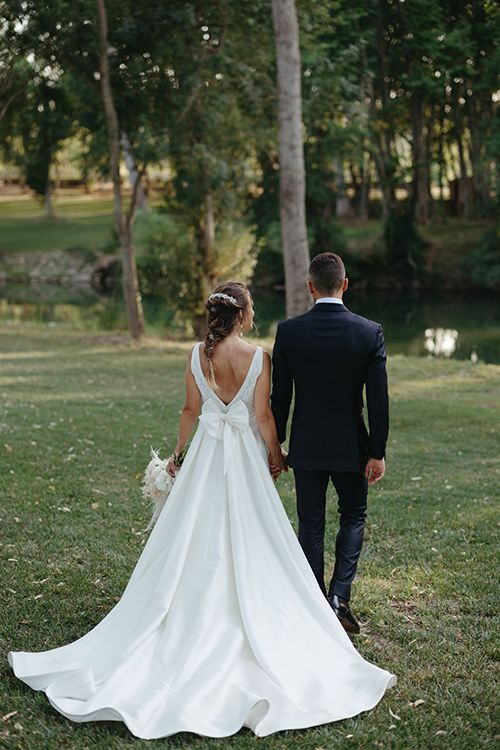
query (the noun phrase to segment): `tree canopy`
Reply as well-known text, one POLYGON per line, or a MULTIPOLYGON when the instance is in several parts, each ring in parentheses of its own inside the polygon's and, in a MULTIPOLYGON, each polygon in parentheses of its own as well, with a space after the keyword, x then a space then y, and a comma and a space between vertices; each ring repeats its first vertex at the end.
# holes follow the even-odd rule
MULTIPOLYGON (((425 224, 434 215, 453 214, 479 218, 494 213, 498 200, 498 174, 495 162, 499 149, 498 127, 500 10, 491 0, 464 2, 457 0, 297 0, 300 36, 303 130, 306 171, 306 203, 310 254, 344 246, 337 218, 383 216, 386 223, 395 221, 402 208, 410 221, 425 224)), ((168 174, 155 188, 163 197, 167 236, 175 225, 189 235, 195 264, 194 283, 200 313, 203 294, 228 268, 226 247, 231 231, 248 256, 278 254, 279 182, 276 69, 271 2, 261 0, 176 2, 107 0, 110 81, 129 164, 146 175, 155 166, 162 165, 168 174)), ((106 124, 101 100, 97 8, 94 0, 0 0, 0 148, 5 162, 16 164, 28 186, 44 199, 50 213, 50 167, 69 135, 81 142, 81 176, 109 174, 106 124)))

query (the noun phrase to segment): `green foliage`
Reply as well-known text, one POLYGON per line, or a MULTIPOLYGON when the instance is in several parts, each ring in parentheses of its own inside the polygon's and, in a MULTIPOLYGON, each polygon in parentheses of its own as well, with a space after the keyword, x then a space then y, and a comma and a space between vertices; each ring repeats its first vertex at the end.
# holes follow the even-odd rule
POLYGON ((80 258, 84 261, 88 263, 94 263, 97 259, 98 255, 97 251, 85 245, 74 242, 64 248, 64 252, 80 258))
POLYGON ((344 253, 346 248, 346 240, 344 231, 341 224, 332 216, 328 216, 318 218, 310 223, 308 230, 311 252, 311 257, 323 252, 334 252, 338 254, 344 253))
POLYGON ((214 242, 210 249, 210 277, 204 275, 200 260, 200 250, 195 233, 189 223, 176 216, 165 213, 156 213, 139 218, 135 234, 138 251, 138 269, 142 290, 147 293, 161 294, 169 308, 177 311, 177 319, 188 328, 196 318, 205 315, 204 301, 216 283, 233 278, 245 283, 251 280, 256 261, 257 249, 255 238, 251 231, 242 223, 219 223, 214 242))
MULTIPOLYGON (((7 110, 9 132, 5 136, 3 142, 3 152, 20 167, 28 185, 37 196, 44 196, 48 190, 50 169, 55 155, 63 140, 70 135, 73 125, 69 112, 66 94, 60 85, 47 80, 40 80, 37 70, 33 68, 30 80, 26 83, 15 104, 7 110)), ((8 127, 4 122, 3 127, 8 127)))
MULTIPOLYGON (((464 147, 464 162, 472 172, 472 216, 485 216, 494 211, 499 176, 492 166, 499 145, 498 108, 494 95, 500 61, 498 8, 488 0, 465 4, 428 0, 366 2, 362 0, 302 1, 298 5, 303 76, 302 80, 308 231, 312 254, 332 249, 345 254, 345 239, 335 217, 338 172, 351 175, 350 198, 354 209, 359 210, 361 188, 371 184, 370 216, 382 209, 385 218, 393 211, 403 190, 408 191, 417 166, 445 182, 462 171, 457 152, 458 142, 464 147), (413 151, 418 132, 425 142, 418 166, 413 151)), ((168 212, 187 233, 199 275, 194 285, 199 301, 214 277, 209 250, 203 247, 203 235, 208 223, 207 200, 211 201, 216 234, 221 239, 232 223, 240 231, 244 223, 257 238, 262 254, 256 272, 256 283, 283 284, 278 196, 279 189, 274 44, 269 3, 263 0, 237 2, 198 0, 186 3, 162 3, 157 0, 107 0, 110 47, 110 73, 121 129, 127 134, 137 166, 161 167, 160 185, 168 212)), ((108 174, 108 137, 103 115, 98 67, 98 41, 95 0, 0 0, 0 147, 6 160, 17 163, 35 191, 45 192, 49 171, 68 133, 77 132, 82 148, 77 160, 83 176, 108 174)), ((389 217, 386 233, 390 252, 387 260, 410 278, 419 277, 419 241, 411 226, 408 237, 400 217, 389 217)), ((457 202, 453 211, 466 209, 457 202)))
POLYGON ((18 165, 25 177, 27 184, 38 197, 48 193, 50 168, 62 141, 70 135, 74 126, 74 119, 71 113, 65 79, 56 57, 45 54, 44 45, 47 41, 40 28, 37 32, 28 21, 31 10, 28 3, 2 2, 0 8, 2 23, 0 35, 2 71, 0 75, 0 94, 6 94, 2 107, 0 122, 0 149, 6 157, 18 165))
POLYGON ((141 282, 141 289, 146 293, 162 291, 168 300, 178 298, 184 302, 189 290, 192 273, 191 268, 194 262, 195 248, 195 239, 187 226, 181 224, 180 220, 163 213, 155 213, 138 218, 135 227, 135 244, 138 257, 137 261, 141 282))
POLYGON ((284 288, 284 269, 281 242, 280 224, 278 220, 268 224, 265 234, 261 236, 259 241, 262 247, 258 255, 254 279, 256 286, 270 290, 277 287, 284 288))
POLYGON ((384 226, 384 236, 387 252, 385 263, 388 270, 415 280, 421 279, 424 272, 424 256, 423 251, 427 244, 416 228, 411 209, 405 206, 404 207, 390 215, 384 226))
POLYGON ((462 261, 462 267, 479 286, 500 290, 500 224, 498 224, 486 231, 480 241, 479 246, 476 250, 466 255, 462 261))
POLYGON ((258 247, 254 234, 248 226, 241 222, 222 222, 218 227, 212 252, 214 256, 214 265, 216 277, 220 280, 233 278, 246 283, 251 281, 256 262, 258 247))

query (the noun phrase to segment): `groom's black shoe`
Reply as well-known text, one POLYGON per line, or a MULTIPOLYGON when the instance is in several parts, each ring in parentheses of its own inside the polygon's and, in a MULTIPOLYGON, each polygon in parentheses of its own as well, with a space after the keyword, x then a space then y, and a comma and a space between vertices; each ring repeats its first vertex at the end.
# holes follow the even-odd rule
POLYGON ((360 630, 360 626, 354 617, 350 609, 347 601, 338 597, 336 594, 328 597, 328 600, 333 610, 343 627, 348 633, 359 634, 360 630))

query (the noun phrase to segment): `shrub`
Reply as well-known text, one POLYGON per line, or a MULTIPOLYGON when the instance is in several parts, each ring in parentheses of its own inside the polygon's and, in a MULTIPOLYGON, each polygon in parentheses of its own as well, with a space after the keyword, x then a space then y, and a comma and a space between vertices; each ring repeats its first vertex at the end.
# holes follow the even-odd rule
POLYGON ((428 244, 420 235, 415 225, 411 209, 407 205, 394 210, 384 224, 384 236, 386 248, 386 258, 388 269, 407 277, 412 280, 419 280, 424 274, 424 249, 428 244))
POLYGON ((135 241, 137 252, 137 262, 142 292, 160 294, 170 309, 175 311, 177 320, 187 327, 205 314, 204 302, 213 287, 221 280, 232 278, 247 283, 251 280, 256 261, 257 247, 252 231, 242 223, 228 221, 217 226, 214 244, 206 254, 194 229, 186 220, 165 213, 157 213, 142 217, 138 224, 135 241))
POLYGON ((489 229, 484 233, 476 250, 466 255, 462 261, 462 267, 470 276, 473 281, 479 285, 494 289, 500 289, 500 222, 494 227, 489 229))

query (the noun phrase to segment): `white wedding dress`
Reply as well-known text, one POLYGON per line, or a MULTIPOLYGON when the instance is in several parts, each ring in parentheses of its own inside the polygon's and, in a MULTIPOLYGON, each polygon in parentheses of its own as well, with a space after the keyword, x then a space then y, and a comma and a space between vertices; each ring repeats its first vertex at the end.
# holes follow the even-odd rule
POLYGON ((227 406, 208 385, 201 369, 198 345, 194 346, 191 367, 203 401, 198 428, 165 505, 145 545, 120 600, 95 628, 72 643, 43 652, 10 651, 7 658, 16 676, 36 690, 44 691, 53 708, 74 722, 106 720, 123 721, 135 736, 146 739, 161 738, 183 731, 211 737, 224 737, 248 726, 259 738, 280 730, 309 727, 350 717, 375 706, 397 677, 365 660, 356 650, 321 591, 286 514, 268 468, 265 445, 258 430, 254 407, 254 390, 262 365, 263 350, 258 346, 241 389, 227 406))

